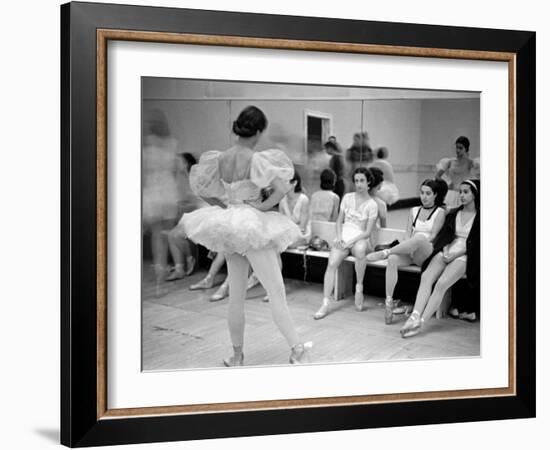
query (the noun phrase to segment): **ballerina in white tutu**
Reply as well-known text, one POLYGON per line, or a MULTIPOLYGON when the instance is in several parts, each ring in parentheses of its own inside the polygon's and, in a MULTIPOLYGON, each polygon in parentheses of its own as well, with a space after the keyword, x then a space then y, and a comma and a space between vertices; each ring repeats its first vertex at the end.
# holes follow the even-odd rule
POLYGON ((183 224, 190 239, 214 251, 225 253, 228 268, 229 290, 228 324, 234 353, 223 362, 225 366, 244 365, 243 347, 245 322, 244 305, 249 265, 266 290, 269 297, 274 321, 290 346, 290 364, 303 363, 306 357, 305 345, 299 339, 288 309, 282 275, 278 269, 277 255, 301 237, 300 229, 291 219, 271 210, 284 196, 291 187, 289 183, 294 174, 293 164, 283 151, 277 150, 253 151, 267 125, 267 119, 261 110, 253 106, 247 106, 233 124, 233 132, 238 136, 234 146, 224 151, 208 151, 201 156, 199 163, 192 168, 190 176, 191 189, 214 206, 199 209, 184 216, 183 224), (261 201, 260 190, 269 186, 274 190, 267 200, 261 201))

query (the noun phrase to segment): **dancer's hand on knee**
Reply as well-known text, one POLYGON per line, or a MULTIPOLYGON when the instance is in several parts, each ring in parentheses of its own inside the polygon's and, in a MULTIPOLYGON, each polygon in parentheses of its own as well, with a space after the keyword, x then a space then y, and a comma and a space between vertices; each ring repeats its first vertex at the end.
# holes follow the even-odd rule
POLYGON ((341 250, 344 250, 345 248, 345 244, 343 240, 341 239, 336 238, 333 243, 334 248, 341 250))
POLYGON ((447 251, 448 252, 443 252, 443 261, 447 264, 448 264, 454 260, 458 256, 456 253, 447 251))

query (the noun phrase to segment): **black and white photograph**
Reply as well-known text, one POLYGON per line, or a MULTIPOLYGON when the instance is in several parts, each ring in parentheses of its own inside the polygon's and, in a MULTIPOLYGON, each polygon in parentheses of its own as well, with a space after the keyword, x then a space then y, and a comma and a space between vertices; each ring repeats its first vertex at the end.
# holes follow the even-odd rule
POLYGON ((378 2, 167 0, 94 0, 87 2, 34 0, 5 4, 3 36, 3 220, 2 427, 0 446, 9 450, 119 446, 130 449, 245 450, 364 448, 454 450, 470 445, 508 450, 545 447, 550 419, 548 300, 545 286, 550 240, 545 237, 548 212, 550 152, 542 145, 550 118, 550 37, 544 3, 527 0, 516 5, 464 0, 452 6, 434 0, 378 2))
POLYGON ((141 77, 141 269, 142 371, 151 371, 315 364, 333 364, 480 357, 480 239, 481 205, 480 92, 346 86, 153 77, 141 77))

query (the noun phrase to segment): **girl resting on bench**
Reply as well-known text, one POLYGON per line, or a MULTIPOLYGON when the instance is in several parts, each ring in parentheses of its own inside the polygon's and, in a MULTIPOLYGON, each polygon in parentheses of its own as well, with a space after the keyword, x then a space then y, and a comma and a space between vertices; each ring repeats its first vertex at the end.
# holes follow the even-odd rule
POLYGON ((365 257, 371 247, 369 239, 378 215, 378 205, 372 197, 383 179, 376 179, 368 168, 360 167, 354 170, 352 178, 355 186, 356 192, 345 194, 340 205, 340 211, 336 223, 336 238, 331 249, 325 274, 323 292, 324 297, 320 308, 314 315, 314 319, 322 319, 329 313, 331 298, 334 288, 337 270, 341 263, 351 252, 356 259, 355 266, 357 281, 355 296, 355 303, 357 310, 361 311, 363 307, 363 280, 367 263, 365 257))
POLYGON ((445 216, 444 201, 448 188, 444 181, 428 179, 420 185, 420 195, 421 205, 412 208, 408 218, 406 240, 391 248, 368 254, 366 259, 370 262, 388 258, 385 279, 386 298, 385 303, 385 324, 392 324, 393 314, 405 312, 403 308, 395 309, 393 296, 398 277, 398 268, 414 264, 421 266, 432 253, 434 249, 432 243, 443 226, 445 216))
POLYGON ((424 263, 422 268, 423 272, 415 303, 413 312, 401 330, 402 337, 406 338, 418 334, 424 325, 434 314, 439 307, 446 291, 466 274, 468 283, 473 286, 479 286, 480 270, 480 180, 464 180, 459 187, 459 199, 461 206, 450 211, 447 215, 443 226, 433 243, 434 251, 424 263))

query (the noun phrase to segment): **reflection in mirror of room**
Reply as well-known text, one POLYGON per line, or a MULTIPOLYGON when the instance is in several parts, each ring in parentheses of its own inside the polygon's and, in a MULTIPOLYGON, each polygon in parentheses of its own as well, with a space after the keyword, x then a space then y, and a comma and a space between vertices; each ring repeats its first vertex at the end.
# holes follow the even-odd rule
POLYGON ((291 158, 304 179, 304 187, 309 196, 319 188, 319 177, 314 175, 311 161, 312 148, 308 150, 308 141, 317 148, 329 129, 345 152, 352 144, 353 134, 368 131, 371 148, 386 147, 389 151, 388 161, 392 164, 401 199, 416 198, 419 184, 426 178, 434 177, 436 164, 444 157, 454 157, 454 140, 461 135, 469 136, 470 142, 470 158, 480 157, 480 93, 464 92, 320 86, 148 78, 143 78, 143 111, 159 108, 165 112, 180 152, 190 152, 198 158, 205 150, 229 148, 234 137, 227 131, 236 114, 250 103, 264 110, 270 123, 257 149, 278 148, 284 150, 291 158), (322 117, 309 119, 305 111, 319 111, 332 118, 329 125, 322 117))

